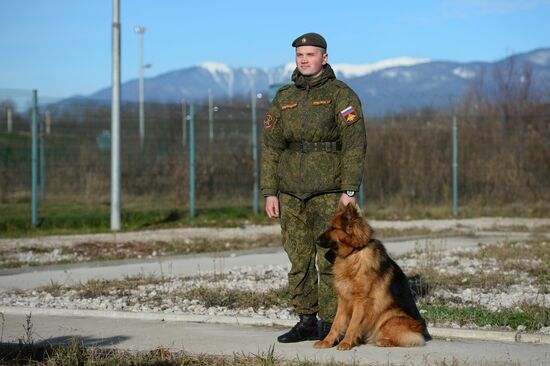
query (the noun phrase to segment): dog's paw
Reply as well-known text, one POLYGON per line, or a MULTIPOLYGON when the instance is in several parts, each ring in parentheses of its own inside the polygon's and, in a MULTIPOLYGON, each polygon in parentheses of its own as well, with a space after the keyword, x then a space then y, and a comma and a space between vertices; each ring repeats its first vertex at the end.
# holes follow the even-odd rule
POLYGON ((332 345, 328 342, 324 340, 319 340, 314 343, 314 348, 319 348, 317 349, 324 348, 330 348, 332 345))
POLYGON ((352 347, 352 345, 346 342, 343 342, 338 345, 337 349, 341 351, 350 350, 352 347))

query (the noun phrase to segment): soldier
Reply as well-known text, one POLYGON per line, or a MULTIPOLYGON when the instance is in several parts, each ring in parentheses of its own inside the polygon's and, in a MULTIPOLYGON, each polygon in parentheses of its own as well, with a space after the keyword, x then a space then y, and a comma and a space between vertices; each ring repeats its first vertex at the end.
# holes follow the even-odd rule
POLYGON ((284 248, 292 265, 288 277, 292 303, 300 319, 290 331, 278 337, 278 341, 284 343, 323 339, 329 331, 336 311, 337 299, 332 280, 332 259, 326 250, 315 245, 316 238, 324 231, 329 220, 335 214, 339 202, 345 205, 354 201, 363 175, 366 146, 365 128, 360 102, 356 94, 344 82, 337 80, 328 62, 327 45, 325 39, 317 33, 307 33, 297 38, 291 45, 296 48, 296 68, 292 75, 293 84, 280 88, 264 119, 261 189, 266 199, 266 213, 271 218, 280 218, 284 248), (320 322, 316 321, 319 314, 320 322))

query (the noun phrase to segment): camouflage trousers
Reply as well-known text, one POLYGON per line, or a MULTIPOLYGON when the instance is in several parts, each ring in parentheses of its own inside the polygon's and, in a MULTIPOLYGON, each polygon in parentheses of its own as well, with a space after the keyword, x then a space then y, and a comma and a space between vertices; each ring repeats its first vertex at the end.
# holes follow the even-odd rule
POLYGON ((333 285, 332 266, 334 259, 333 254, 326 249, 318 247, 315 243, 318 236, 325 231, 329 221, 335 215, 341 193, 329 193, 312 197, 303 203, 299 198, 281 193, 279 199, 281 216, 280 220, 283 240, 283 247, 287 254, 291 263, 291 268, 288 274, 289 289, 295 310, 299 315, 312 314, 318 313, 321 320, 332 322, 334 318, 337 306, 337 296, 333 285))

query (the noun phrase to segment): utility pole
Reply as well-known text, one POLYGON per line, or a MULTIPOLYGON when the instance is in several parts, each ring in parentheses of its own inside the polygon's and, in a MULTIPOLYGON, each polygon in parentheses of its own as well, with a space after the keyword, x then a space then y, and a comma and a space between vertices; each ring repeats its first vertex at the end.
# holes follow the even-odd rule
POLYGON ((120 56, 120 44, 121 40, 120 33, 120 0, 113 0, 112 5, 113 6, 112 13, 113 17, 112 24, 112 99, 111 122, 111 209, 111 230, 116 231, 120 230, 120 78, 120 71, 121 67, 120 56))

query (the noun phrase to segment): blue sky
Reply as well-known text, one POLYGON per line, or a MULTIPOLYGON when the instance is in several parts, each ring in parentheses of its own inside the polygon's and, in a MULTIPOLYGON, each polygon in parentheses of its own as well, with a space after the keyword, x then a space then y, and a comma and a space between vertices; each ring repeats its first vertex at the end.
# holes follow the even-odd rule
MULTIPOLYGON (((146 71, 146 77, 208 61, 217 61, 233 66, 274 67, 293 61, 292 40, 304 33, 314 31, 323 34, 328 41, 329 63, 365 64, 401 56, 458 61, 493 61, 514 53, 550 46, 550 0, 485 0, 347 1, 253 1, 121 0, 122 50, 122 82, 138 77, 139 37, 133 31, 136 25, 146 26, 145 43, 145 62, 154 66, 146 71)), ((111 36, 112 0, 0 0, 0 89, 38 89, 40 94, 53 97, 65 97, 77 94, 89 94, 111 83, 111 36)))

